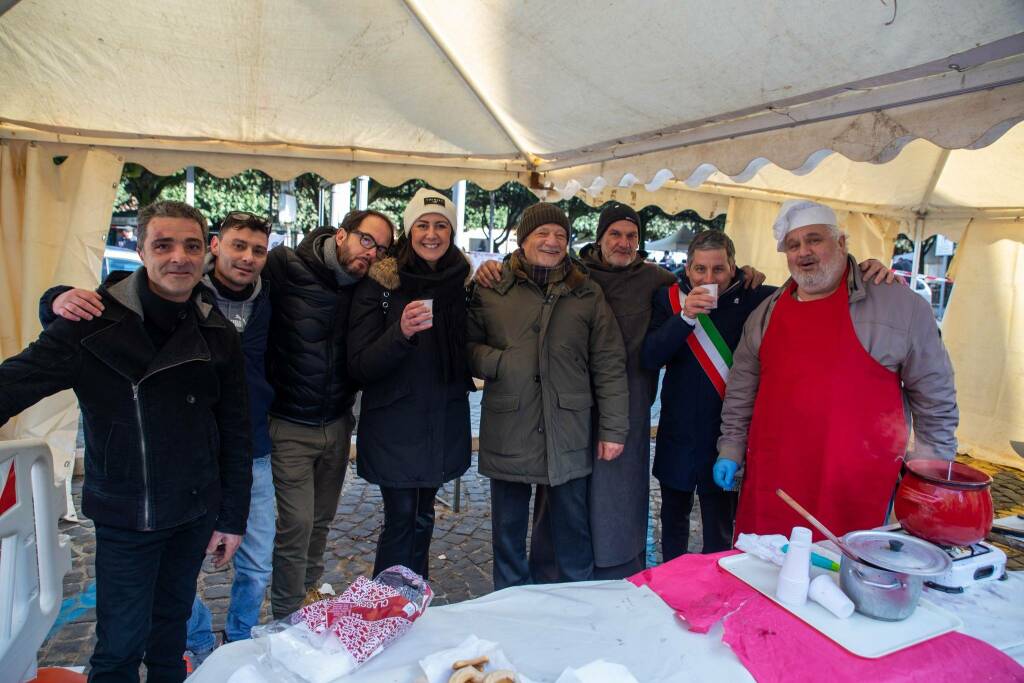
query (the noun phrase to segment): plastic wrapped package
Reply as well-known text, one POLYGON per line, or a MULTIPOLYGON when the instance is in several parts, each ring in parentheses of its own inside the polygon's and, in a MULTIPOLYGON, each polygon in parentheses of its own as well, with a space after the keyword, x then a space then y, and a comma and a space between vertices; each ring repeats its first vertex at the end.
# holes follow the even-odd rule
POLYGON ((424 579, 404 566, 394 566, 382 572, 373 580, 359 576, 340 596, 332 596, 301 608, 287 618, 253 629, 253 637, 263 650, 258 663, 263 670, 270 669, 279 678, 296 683, 327 683, 351 672, 379 653, 390 643, 405 633, 424 612, 432 599, 434 593, 424 579))

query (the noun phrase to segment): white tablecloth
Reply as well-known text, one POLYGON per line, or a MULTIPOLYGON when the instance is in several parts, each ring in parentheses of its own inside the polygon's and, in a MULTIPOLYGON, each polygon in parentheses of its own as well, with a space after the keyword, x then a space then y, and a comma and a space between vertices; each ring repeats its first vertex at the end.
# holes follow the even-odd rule
MULTIPOLYGON (((718 683, 753 680, 729 649, 720 642, 721 630, 707 635, 691 634, 662 600, 646 587, 639 588, 621 580, 508 588, 480 598, 451 605, 428 608, 410 631, 351 675, 337 680, 347 683, 411 683, 421 674, 417 662, 431 653, 457 646, 470 634, 497 643, 519 671, 537 681, 553 682, 566 667, 579 667, 599 658, 626 666, 639 681, 714 681, 718 683)), ((221 646, 189 679, 189 683, 227 683, 232 673, 255 659, 261 651, 252 640, 221 646)))
MULTIPOLYGON (((417 662, 429 654, 456 646, 470 635, 499 643, 504 652, 522 673, 537 681, 554 682, 566 667, 579 667, 598 658, 625 665, 640 682, 712 681, 719 683, 753 680, 728 647, 721 643, 721 623, 704 636, 689 632, 665 603, 652 591, 619 580, 582 583, 516 587, 453 605, 431 607, 409 632, 351 675, 338 680, 347 683, 412 683, 421 674, 417 662)), ((978 585, 958 597, 927 590, 928 600, 959 615, 965 623, 964 632, 991 644, 1024 664, 1024 572, 1010 572, 1007 580, 978 585)), ((257 659, 261 649, 252 640, 221 646, 188 681, 192 683, 228 683, 232 673, 257 659)))

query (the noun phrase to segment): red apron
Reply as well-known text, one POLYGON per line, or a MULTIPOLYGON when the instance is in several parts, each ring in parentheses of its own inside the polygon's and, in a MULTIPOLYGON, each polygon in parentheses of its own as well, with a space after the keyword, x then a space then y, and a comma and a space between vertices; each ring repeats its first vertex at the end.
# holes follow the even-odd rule
POLYGON ((845 276, 836 292, 823 299, 799 303, 794 297, 795 283, 780 296, 772 314, 759 353, 761 373, 749 434, 745 471, 737 513, 736 533, 783 534, 788 536, 793 526, 810 526, 775 494, 780 487, 837 534, 884 525, 887 508, 906 448, 907 434, 899 377, 872 358, 857 338, 850 315, 845 276))

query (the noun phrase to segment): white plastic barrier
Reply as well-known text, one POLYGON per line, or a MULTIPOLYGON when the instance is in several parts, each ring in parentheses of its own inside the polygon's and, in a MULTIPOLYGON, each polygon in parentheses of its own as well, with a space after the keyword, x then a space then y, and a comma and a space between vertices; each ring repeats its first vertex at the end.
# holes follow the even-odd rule
POLYGON ((54 485, 51 451, 43 440, 0 441, 0 683, 17 683, 35 678, 38 650, 56 620, 61 606, 63 577, 70 570, 71 558, 68 537, 58 533, 58 521, 65 511, 64 485, 54 485))

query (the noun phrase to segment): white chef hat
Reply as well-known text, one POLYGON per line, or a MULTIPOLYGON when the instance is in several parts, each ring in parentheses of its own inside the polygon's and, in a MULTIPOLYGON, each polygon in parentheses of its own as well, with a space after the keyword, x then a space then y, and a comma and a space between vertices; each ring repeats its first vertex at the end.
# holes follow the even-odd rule
POLYGON ((822 204, 808 200, 788 200, 782 204, 780 211, 773 225, 773 232, 777 242, 777 251, 784 252, 783 242, 787 234, 794 230, 811 225, 828 225, 838 229, 838 225, 835 213, 832 209, 822 204))
POLYGON ((436 213, 445 217, 454 228, 456 224, 455 207, 451 200, 438 192, 427 188, 421 188, 415 194, 406 207, 403 213, 404 232, 408 233, 417 219, 426 214, 436 213))

